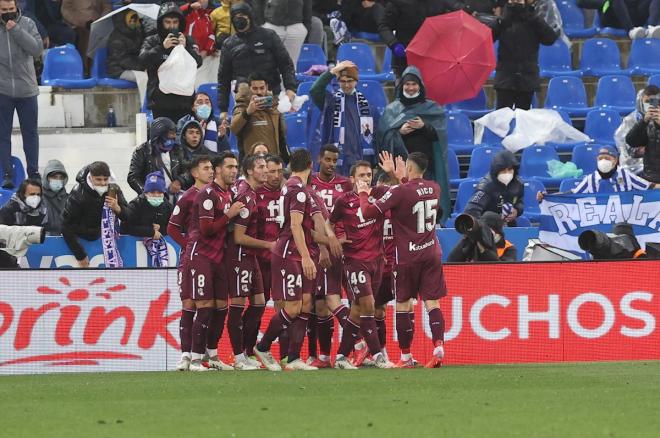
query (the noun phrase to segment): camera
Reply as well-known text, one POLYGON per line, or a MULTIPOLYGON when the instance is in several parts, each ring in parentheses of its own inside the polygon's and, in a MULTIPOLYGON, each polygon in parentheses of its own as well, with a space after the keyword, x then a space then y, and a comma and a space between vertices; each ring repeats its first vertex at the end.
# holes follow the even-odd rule
POLYGON ((7 267, 17 267, 16 258, 24 256, 29 246, 33 244, 39 244, 44 242, 46 233, 45 228, 36 226, 16 226, 0 225, 0 268, 7 267))
POLYGON ((643 253, 640 245, 633 233, 632 225, 625 223, 614 224, 611 234, 595 230, 589 230, 582 232, 578 238, 578 243, 581 249, 590 253, 595 260, 632 259, 639 258, 643 253))

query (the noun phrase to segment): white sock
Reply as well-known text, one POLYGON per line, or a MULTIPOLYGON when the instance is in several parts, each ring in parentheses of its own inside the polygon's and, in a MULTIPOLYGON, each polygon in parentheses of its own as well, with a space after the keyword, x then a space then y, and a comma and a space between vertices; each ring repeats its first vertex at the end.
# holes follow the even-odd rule
POLYGON ((444 356, 444 352, 443 345, 438 345, 440 346, 435 347, 433 351, 433 355, 437 357, 441 358, 444 356))
POLYGON ((411 353, 405 354, 402 353, 400 359, 401 357, 401 361, 405 362, 409 361, 412 357, 411 353))
POLYGON ((235 356, 235 362, 244 362, 246 359, 245 355, 242 353, 235 356))
POLYGON ((380 352, 376 353, 376 354, 372 356, 372 358, 374 361, 378 361, 379 359, 379 357, 383 356, 383 353, 381 352, 380 352))
POLYGON ((217 349, 208 349, 207 347, 206 351, 210 358, 217 357, 217 349))
POLYGON ((191 352, 182 352, 181 359, 191 359, 191 352))
POLYGON ((203 357, 203 354, 196 353, 192 352, 194 353, 191 353, 191 357, 193 361, 195 360, 199 360, 201 361, 203 357))
POLYGON ((385 357, 385 358, 389 360, 389 357, 387 353, 386 348, 382 348, 381 351, 381 352, 385 357))

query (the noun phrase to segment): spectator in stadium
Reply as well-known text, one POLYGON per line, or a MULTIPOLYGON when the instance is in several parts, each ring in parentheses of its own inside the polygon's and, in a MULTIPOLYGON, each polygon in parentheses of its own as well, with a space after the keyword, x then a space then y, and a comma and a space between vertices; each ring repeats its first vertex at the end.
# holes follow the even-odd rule
POLYGON ((160 172, 155 172, 148 175, 144 182, 144 192, 130 202, 127 207, 126 216, 126 220, 121 222, 121 233, 129 235, 154 239, 159 240, 162 236, 167 235, 167 224, 174 208, 165 195, 167 191, 164 179, 160 172))
POLYGON ((177 134, 181 135, 181 130, 185 124, 191 120, 195 120, 201 125, 203 136, 203 143, 205 147, 214 152, 219 152, 230 149, 230 144, 228 138, 228 124, 226 119, 222 119, 218 125, 213 109, 211 98, 206 92, 197 92, 193 97, 193 104, 189 113, 177 121, 177 134))
POLYGON ((265 143, 261 142, 257 142, 250 146, 247 156, 248 155, 269 155, 269 149, 267 145, 265 143))
POLYGON ((387 106, 378 124, 373 142, 374 149, 377 154, 384 151, 391 153, 394 157, 398 156, 407 157, 409 153, 418 152, 425 154, 429 162, 424 178, 436 180, 442 189, 442 217, 445 218, 450 208, 448 175, 446 154, 447 150, 446 124, 444 110, 435 102, 426 98, 426 93, 421 74, 417 68, 409 65, 403 73, 402 77, 395 91, 395 100, 387 106))
POLYGON ((493 212, 487 211, 477 220, 471 230, 463 235, 460 240, 448 255, 447 262, 472 262, 495 261, 516 261, 517 257, 517 249, 512 243, 505 239, 505 234, 503 230, 504 222, 501 215, 493 212))
POLYGON ((68 181, 68 175, 64 166, 59 160, 54 159, 49 161, 46 165, 42 179, 42 202, 45 204, 48 217, 48 230, 50 234, 57 235, 61 235, 62 218, 62 214, 68 195, 66 188, 68 181))
POLYGON ((623 118, 622 122, 614 134, 614 139, 619 152, 619 166, 624 168, 636 174, 640 174, 643 169, 643 157, 645 150, 644 148, 630 148, 626 141, 626 136, 635 124, 646 116, 646 110, 650 108, 650 102, 651 96, 660 95, 660 88, 654 85, 649 85, 637 93, 636 99, 635 110, 623 118))
POLYGON ((275 31, 282 41, 295 67, 299 56, 301 48, 311 28, 312 8, 312 0, 283 0, 274 2, 265 0, 254 0, 252 3, 254 7, 254 13, 257 23, 268 29, 275 31))
POLYGON ((194 179, 190 173, 190 165, 194 158, 201 155, 206 156, 212 159, 218 154, 210 150, 202 143, 202 128, 198 121, 191 119, 183 127, 179 136, 178 142, 183 152, 184 162, 182 168, 186 170, 181 173, 179 177, 184 191, 191 187, 194 183, 194 179))
POLYGON ((36 17, 35 23, 39 29, 39 31, 44 40, 44 48, 53 47, 66 44, 75 44, 76 40, 76 34, 74 30, 64 23, 61 13, 61 6, 62 0, 18 0, 18 6, 21 11, 31 11, 30 18, 36 17))
POLYGON ((196 76, 196 85, 207 83, 216 82, 217 73, 219 61, 219 54, 216 49, 216 42, 215 27, 211 15, 214 8, 210 0, 189 0, 180 6, 186 18, 186 28, 185 33, 193 38, 198 48, 199 53, 202 59, 202 65, 198 70, 196 76))
POLYGON ((175 2, 167 2, 161 6, 157 20, 157 33, 146 38, 142 46, 140 54, 140 60, 146 68, 149 77, 147 89, 148 107, 152 110, 154 118, 167 117, 176 121, 188 113, 193 102, 193 95, 187 96, 165 93, 161 92, 158 69, 166 61, 174 47, 178 45, 185 45, 186 51, 195 59, 198 69, 203 61, 197 51, 198 49, 191 36, 185 36, 185 18, 175 2))
POLYGON ((626 136, 625 141, 634 150, 634 156, 643 156, 643 170, 641 176, 654 183, 660 183, 660 92, 649 97, 646 104, 644 117, 635 124, 626 136))
POLYGON ((285 162, 288 162, 289 155, 286 140, 286 127, 284 117, 277 109, 277 99, 271 92, 265 75, 256 72, 251 74, 248 80, 249 86, 243 83, 239 87, 230 128, 232 133, 237 137, 239 153, 242 161, 247 152, 247 148, 257 142, 261 142, 269 147, 269 153, 281 156, 285 162))
POLYGON ((232 81, 236 80, 237 86, 248 81, 248 76, 252 73, 257 73, 263 77, 275 96, 279 95, 281 88, 279 82, 283 82, 288 98, 293 101, 297 87, 295 76, 295 67, 281 40, 274 31, 257 25, 250 5, 244 1, 231 6, 231 22, 237 33, 225 40, 221 49, 220 67, 218 73, 218 100, 221 113, 220 118, 226 118, 229 105, 229 95, 232 81))
POLYGON ((154 120, 150 129, 150 139, 136 148, 133 153, 127 178, 128 183, 138 195, 144 192, 143 185, 147 175, 156 172, 161 172, 165 178, 168 194, 177 195, 182 189, 181 175, 185 172, 184 165, 184 156, 181 146, 176 143, 176 127, 170 119, 161 117, 154 120))
POLYGON ((540 44, 551 46, 559 37, 560 31, 550 26, 534 7, 534 0, 510 0, 504 8, 503 15, 493 29, 494 38, 499 40, 499 46, 497 56, 497 63, 494 87, 496 91, 498 108, 513 107, 526 110, 530 108, 533 95, 540 85, 538 54, 540 44))
POLYGON ((219 5, 216 9, 213 10, 210 16, 214 27, 216 49, 221 50, 222 45, 227 38, 235 33, 235 30, 230 19, 230 12, 231 6, 241 0, 220 0, 219 5))
POLYGON ((478 219, 486 212, 490 211, 500 215, 508 226, 516 226, 516 218, 523 214, 524 208, 523 200, 524 186, 518 175, 519 165, 513 153, 506 150, 499 152, 493 157, 489 174, 482 178, 465 208, 464 212, 478 219))
POLYGON ((77 41, 76 46, 83 60, 84 69, 87 75, 91 65, 91 61, 87 56, 88 45, 90 34, 91 23, 112 11, 112 7, 107 0, 62 0, 61 5, 61 13, 65 22, 73 28, 77 36, 77 41))
POLYGON ((46 204, 43 202, 42 193, 42 185, 40 180, 34 179, 27 179, 22 182, 17 191, 12 195, 10 199, 0 210, 0 224, 6 225, 39 226, 48 228, 47 218, 48 219, 46 204))
POLYGON ((404 70, 407 66, 406 53, 405 49, 417 32, 426 18, 464 8, 466 6, 459 0, 389 0, 385 5, 384 14, 378 24, 378 30, 383 41, 393 52, 392 66, 397 78, 401 78, 404 70))
POLYGON ((100 239, 102 231, 102 216, 105 206, 112 210, 120 220, 126 220, 126 212, 127 204, 119 186, 115 184, 114 178, 111 173, 109 167, 105 162, 97 161, 83 168, 76 177, 77 184, 68 196, 62 215, 62 236, 76 259, 80 267, 89 267, 89 260, 85 250, 78 240, 80 238, 90 241, 100 239))
POLYGON ((349 175, 351 167, 358 161, 365 160, 375 165, 375 158, 372 144, 374 120, 369 103, 363 93, 355 89, 360 75, 357 67, 352 61, 342 61, 330 70, 323 73, 314 83, 310 91, 310 95, 315 105, 322 111, 321 130, 321 144, 336 144, 340 151, 338 170, 341 175, 349 175), (331 81, 334 75, 337 79, 341 89, 332 94, 325 89, 331 81))
POLYGON ((660 2, 657 0, 609 0, 607 1, 600 1, 600 6, 598 10, 601 26, 606 27, 611 27, 626 30, 631 39, 642 38, 660 38, 660 2))
POLYGON ((111 77, 137 82, 133 71, 140 71, 146 69, 139 57, 141 48, 144 41, 144 34, 138 14, 132 10, 128 9, 120 13, 116 14, 112 17, 114 28, 108 39, 107 73, 111 77))
POLYGON ((343 0, 341 6, 341 14, 351 32, 359 32, 378 33, 378 23, 382 21, 385 14, 385 9, 384 2, 373 0, 343 0))
POLYGON ((3 189, 14 189, 11 159, 11 140, 14 111, 18 114, 27 166, 28 178, 40 179, 38 172, 39 144, 38 125, 38 108, 37 97, 39 93, 34 66, 35 60, 42 56, 43 44, 34 22, 26 17, 22 17, 14 0, 0 0, 0 71, 0 168, 4 169, 3 189))

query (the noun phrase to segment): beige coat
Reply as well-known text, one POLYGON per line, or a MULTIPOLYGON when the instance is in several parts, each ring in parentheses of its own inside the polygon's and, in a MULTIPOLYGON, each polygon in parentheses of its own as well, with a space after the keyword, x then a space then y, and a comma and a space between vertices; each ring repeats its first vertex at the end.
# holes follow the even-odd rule
POLYGON ((112 11, 111 5, 105 0, 62 0, 61 7, 61 13, 65 21, 72 26, 81 28, 85 27, 87 23, 92 22, 112 11))

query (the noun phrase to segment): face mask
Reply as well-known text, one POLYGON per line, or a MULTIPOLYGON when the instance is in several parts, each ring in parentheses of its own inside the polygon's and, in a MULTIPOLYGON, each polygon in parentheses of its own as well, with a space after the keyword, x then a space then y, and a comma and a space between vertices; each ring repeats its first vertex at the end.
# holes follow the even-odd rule
POLYGON ((33 195, 31 196, 27 196, 25 200, 26 205, 27 205, 33 209, 38 207, 41 201, 41 197, 37 195, 33 195))
POLYGON ((497 177, 498 181, 506 186, 512 181, 514 177, 514 173, 499 173, 497 177))
POLYGON ((49 179, 49 185, 50 187, 53 192, 57 192, 61 190, 62 189, 64 185, 62 180, 56 179, 49 179))
POLYGON ((175 139, 166 138, 168 139, 163 140, 160 146, 160 148, 163 152, 167 152, 171 151, 174 147, 176 143, 175 139))
POLYGON ((249 21, 247 18, 243 17, 235 17, 232 21, 233 24, 237 31, 241 32, 247 30, 249 25, 249 21))
POLYGON ((650 103, 649 102, 645 102, 642 104, 642 108, 645 115, 649 110, 651 107, 650 103))
POLYGON ((108 186, 94 186, 95 191, 101 196, 103 196, 108 190, 108 186))
POLYGON ((7 23, 9 21, 14 21, 16 20, 18 16, 18 12, 10 12, 2 14, 1 13, 0 17, 4 23, 7 23))
POLYGON ((147 200, 149 204, 153 207, 157 207, 161 205, 164 201, 164 198, 162 197, 147 197, 147 200))
POLYGON ((598 160, 597 165, 598 169, 600 172, 605 174, 611 172, 614 167, 614 165, 610 160, 604 159, 600 159, 602 160, 598 160))
POLYGON ((199 105, 196 110, 196 114, 200 119, 204 120, 208 119, 211 114, 212 109, 210 105, 202 104, 204 105, 199 105))
POLYGON ((420 95, 420 91, 417 92, 413 94, 409 94, 404 91, 403 92, 404 97, 409 98, 407 99, 412 99, 416 98, 420 95))

